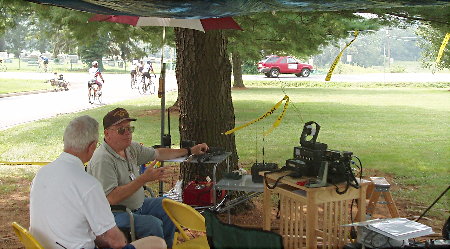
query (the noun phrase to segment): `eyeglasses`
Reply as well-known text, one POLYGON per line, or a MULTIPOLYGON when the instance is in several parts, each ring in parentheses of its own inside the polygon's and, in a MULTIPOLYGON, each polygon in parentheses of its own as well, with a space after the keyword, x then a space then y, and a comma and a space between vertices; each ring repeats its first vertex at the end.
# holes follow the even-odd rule
POLYGON ((134 126, 131 126, 127 127, 122 127, 115 129, 110 128, 113 130, 116 130, 118 134, 123 135, 128 131, 128 132, 133 133, 135 128, 134 126))

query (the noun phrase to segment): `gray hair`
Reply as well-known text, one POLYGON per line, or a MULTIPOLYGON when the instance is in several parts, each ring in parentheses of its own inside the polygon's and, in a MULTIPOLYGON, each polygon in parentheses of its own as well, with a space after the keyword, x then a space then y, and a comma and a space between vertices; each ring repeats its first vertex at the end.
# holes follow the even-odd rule
POLYGON ((88 115, 84 115, 76 118, 71 121, 68 125, 65 130, 63 139, 64 143, 64 150, 70 149, 77 152, 81 152, 87 148, 92 141, 97 141, 99 137, 99 133, 98 129, 99 125, 97 121, 88 115))

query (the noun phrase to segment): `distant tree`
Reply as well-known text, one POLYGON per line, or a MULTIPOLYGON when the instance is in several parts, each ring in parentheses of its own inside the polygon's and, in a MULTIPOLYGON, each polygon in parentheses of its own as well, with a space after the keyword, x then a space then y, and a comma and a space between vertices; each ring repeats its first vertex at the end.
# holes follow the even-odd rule
POLYGON ((81 56, 81 60, 89 67, 90 67, 93 61, 97 61, 99 63, 99 67, 103 72, 104 68, 102 60, 102 59, 109 49, 108 46, 109 41, 107 37, 106 36, 100 37, 97 36, 94 40, 84 45, 80 45, 79 50, 79 52, 81 56))
MULTIPOLYGON (((8 50, 8 52, 14 53, 17 57, 20 53, 20 49, 11 45, 8 47, 7 43, 11 44, 12 41, 19 42, 23 42, 25 39, 17 39, 17 36, 11 37, 15 35, 11 33, 6 33, 6 31, 16 28, 18 21, 22 20, 30 15, 31 11, 29 3, 21 1, 5 0, 0 0, 0 51, 8 50)), ((20 31, 21 27, 17 27, 17 31, 22 34, 20 31)))
MULTIPOLYGON (((417 34, 426 40, 419 41, 419 45, 423 50, 421 59, 425 67, 430 67, 434 66, 434 61, 436 60, 437 54, 444 38, 446 33, 448 33, 450 29, 450 6, 446 5, 447 6, 434 7, 414 7, 404 8, 382 9, 375 9, 370 11, 371 13, 378 14, 380 19, 381 18, 388 21, 394 21, 394 24, 398 24, 399 22, 413 24, 419 26, 417 34)), ((439 69, 444 68, 450 68, 450 57, 449 53, 450 49, 448 45, 445 51, 440 64, 435 66, 439 69)))
POLYGON ((0 0, 0 36, 4 34, 7 29, 13 28, 16 24, 17 19, 24 16, 29 16, 33 12, 31 8, 31 4, 27 2, 22 1, 8 0, 0 0))
POLYGON ((4 37, 5 45, 3 49, 9 51, 7 52, 12 53, 16 56, 14 57, 19 57, 21 51, 25 49, 29 49, 28 42, 27 42, 29 39, 28 35, 29 35, 28 29, 25 23, 27 21, 22 17, 18 17, 17 22, 12 29, 5 30, 4 37))
MULTIPOLYGON (((123 24, 100 22, 86 22, 93 14, 56 7, 36 4, 22 1, 0 0, 0 18, 0 35, 6 31, 20 25, 20 16, 24 16, 29 22, 24 31, 23 36, 31 38, 20 37, 21 44, 16 43, 16 51, 31 48, 42 52, 46 50, 52 51, 55 56, 60 53, 78 53, 78 47, 85 47, 82 51, 93 42, 99 42, 103 44, 103 41, 99 41, 100 37, 108 40, 107 49, 102 56, 118 56, 124 60, 128 60, 134 58, 140 58, 148 54, 139 46, 144 42, 152 42, 156 47, 162 45, 162 27, 148 27, 138 28, 123 24)), ((168 30, 168 43, 173 45, 173 31, 168 30)), ((6 43, 7 37, 4 37, 6 43)))
POLYGON ((423 48, 422 56, 421 61, 423 65, 427 68, 431 68, 435 66, 439 70, 446 68, 450 68, 450 42, 446 44, 448 45, 444 48, 444 52, 440 60, 440 64, 435 64, 438 54, 438 52, 442 44, 444 38, 447 33, 450 33, 450 25, 448 30, 443 30, 428 26, 421 26, 416 33, 425 39, 420 41, 420 47, 423 48))
MULTIPOLYGON (((399 28, 383 27, 383 29, 375 32, 362 32, 351 46, 346 49, 340 61, 346 62, 347 55, 351 55, 351 63, 354 64, 365 67, 376 66, 382 66, 387 60, 390 57, 396 60, 409 61, 414 61, 419 59, 421 50, 416 43, 421 39, 415 35, 416 26, 410 26, 412 27, 399 28)), ((315 63, 321 66, 329 66, 332 62, 343 46, 350 38, 343 39, 338 42, 339 46, 331 45, 322 48, 322 51, 320 55, 314 56, 315 63)))

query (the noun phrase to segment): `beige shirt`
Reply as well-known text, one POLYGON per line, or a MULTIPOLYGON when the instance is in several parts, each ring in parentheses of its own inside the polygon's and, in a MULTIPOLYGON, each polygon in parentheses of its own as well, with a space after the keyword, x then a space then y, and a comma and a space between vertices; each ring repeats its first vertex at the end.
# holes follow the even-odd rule
MULTIPOLYGON (((138 143, 134 142, 125 150, 126 158, 122 157, 118 154, 105 142, 96 149, 87 167, 87 172, 97 178, 100 182, 106 195, 108 195, 114 188, 127 184, 139 176, 139 166, 155 159, 156 155, 154 149, 150 147, 146 147, 138 143)), ((124 205, 132 210, 139 209, 142 205, 145 197, 143 188, 141 188, 118 205, 124 205)))

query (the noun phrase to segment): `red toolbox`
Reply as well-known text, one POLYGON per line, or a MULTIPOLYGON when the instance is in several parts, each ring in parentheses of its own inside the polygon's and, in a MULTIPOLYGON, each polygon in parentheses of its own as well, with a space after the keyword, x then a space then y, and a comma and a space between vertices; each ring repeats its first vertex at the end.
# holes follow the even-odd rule
MULTIPOLYGON (((194 206, 208 206, 213 205, 213 200, 214 182, 207 182, 191 181, 185 188, 182 194, 183 203, 194 206)), ((217 201, 221 200, 226 196, 226 191, 217 191, 216 196, 217 201)))

